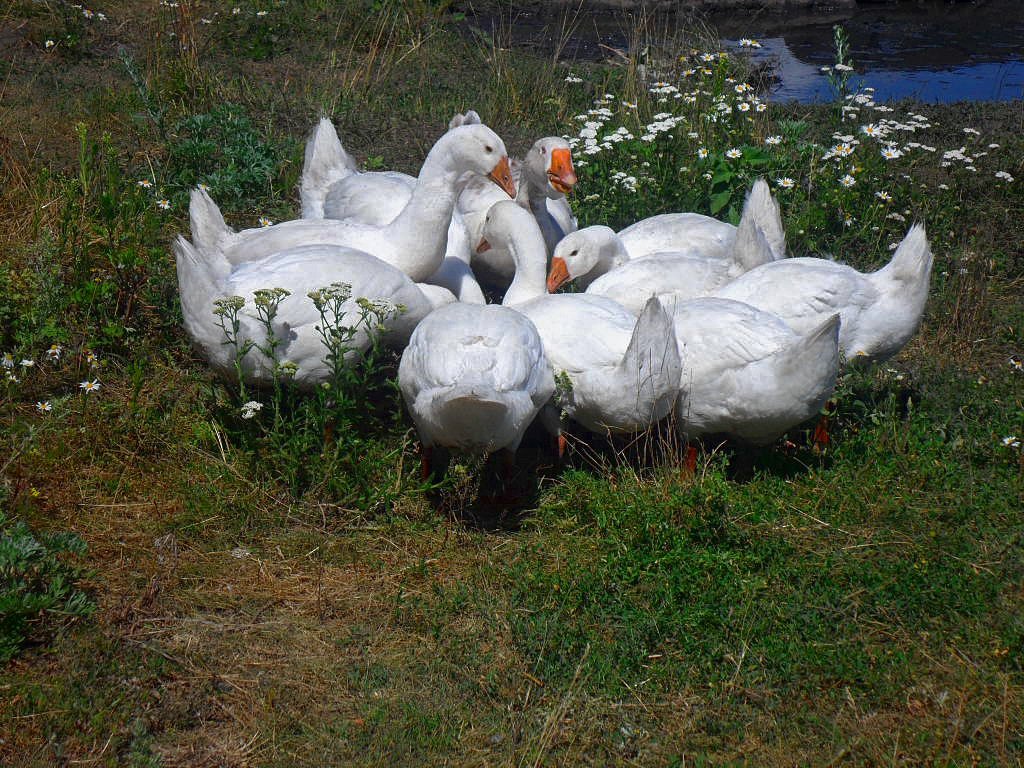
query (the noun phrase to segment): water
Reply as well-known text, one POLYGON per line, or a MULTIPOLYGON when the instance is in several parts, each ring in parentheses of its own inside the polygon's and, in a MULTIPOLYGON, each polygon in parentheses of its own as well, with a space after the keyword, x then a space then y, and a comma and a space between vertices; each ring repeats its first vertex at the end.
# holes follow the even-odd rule
POLYGON ((783 17, 765 14, 740 22, 737 18, 711 20, 729 46, 741 37, 754 37, 764 46, 755 52, 753 59, 776 62, 777 83, 770 93, 772 100, 809 102, 831 99, 831 88, 819 68, 833 63, 832 25, 841 24, 847 31, 856 72, 850 83, 862 82, 875 88, 878 101, 913 98, 927 102, 1002 101, 1024 98, 1024 4, 1019 0, 989 0, 985 2, 921 2, 891 6, 863 6, 851 12, 783 17))
MULTIPOLYGON (((963 3, 945 0, 921 0, 893 5, 862 4, 853 10, 774 13, 734 12, 705 19, 720 34, 726 47, 733 47, 741 37, 756 38, 764 47, 752 52, 753 60, 771 65, 775 78, 768 95, 771 100, 809 102, 831 100, 830 84, 819 69, 834 62, 832 25, 840 24, 847 30, 856 71, 849 83, 875 87, 877 101, 915 98, 926 102, 1005 101, 1024 98, 1024 0, 975 0, 963 3)), ((482 16, 472 19, 472 23, 514 45, 533 48, 566 61, 619 58, 617 51, 628 50, 630 21, 621 14, 590 13, 577 16, 568 37, 561 22, 565 11, 543 13, 517 12, 514 19, 482 16)), ((660 21, 666 29, 690 26, 692 17, 660 21)))

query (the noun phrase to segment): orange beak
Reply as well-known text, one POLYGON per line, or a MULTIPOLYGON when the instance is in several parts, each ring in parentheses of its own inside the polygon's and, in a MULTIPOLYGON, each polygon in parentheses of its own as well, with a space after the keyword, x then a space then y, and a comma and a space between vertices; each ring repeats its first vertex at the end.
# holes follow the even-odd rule
POLYGON ((565 262, 561 257, 553 257, 550 269, 547 279, 547 291, 552 294, 571 278, 565 262))
POLYGON ((563 194, 569 194, 576 183, 577 179, 571 159, 571 155, 568 149, 560 148, 551 151, 550 162, 547 175, 550 184, 554 189, 563 194))
POLYGON ((516 189, 512 177, 509 161, 507 156, 503 156, 487 176, 507 193, 509 197, 514 199, 516 195, 516 189))
POLYGON ((487 238, 482 238, 478 245, 476 247, 476 253, 482 253, 491 249, 491 244, 485 239, 487 238))

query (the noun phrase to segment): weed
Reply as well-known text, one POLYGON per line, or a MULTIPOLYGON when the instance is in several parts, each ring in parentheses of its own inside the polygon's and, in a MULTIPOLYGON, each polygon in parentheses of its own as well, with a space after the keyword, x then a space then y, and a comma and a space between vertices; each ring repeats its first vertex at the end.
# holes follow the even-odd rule
POLYGON ((253 209, 259 201, 272 195, 272 184, 278 168, 277 150, 257 133, 249 119, 237 105, 223 104, 206 113, 192 115, 177 122, 171 131, 172 139, 169 145, 164 184, 165 193, 174 206, 184 206, 192 189, 202 185, 223 205, 235 208, 253 209))
POLYGON ((232 348, 237 387, 220 416, 227 431, 252 456, 256 472, 285 483, 294 494, 315 487, 336 502, 373 508, 386 507, 395 490, 377 487, 397 449, 379 444, 373 437, 375 430, 393 425, 398 403, 398 391, 394 380, 381 377, 389 362, 380 339, 386 322, 405 309, 385 301, 353 300, 349 284, 337 283, 308 294, 321 318, 315 329, 324 351, 325 379, 309 393, 300 392, 293 383, 297 365, 279 359, 275 322, 280 303, 289 293, 282 289, 258 290, 254 297, 257 318, 264 331, 262 339, 241 338, 238 314, 246 302, 241 296, 218 300, 214 310, 228 346, 232 348), (257 394, 245 383, 257 372, 271 388, 266 402, 250 398, 257 394), (350 309, 354 309, 354 320, 345 320, 350 309))
MULTIPOLYGON (((6 662, 28 641, 61 622, 88 616, 95 610, 95 603, 80 587, 79 583, 88 573, 84 568, 67 561, 66 556, 84 556, 87 546, 78 535, 68 532, 38 533, 33 531, 25 521, 12 518, 0 508, 0 663, 6 662)), ((0 488, 5 497, 10 492, 5 488, 0 488)), ((0 498, 0 503, 13 501, 0 498)))

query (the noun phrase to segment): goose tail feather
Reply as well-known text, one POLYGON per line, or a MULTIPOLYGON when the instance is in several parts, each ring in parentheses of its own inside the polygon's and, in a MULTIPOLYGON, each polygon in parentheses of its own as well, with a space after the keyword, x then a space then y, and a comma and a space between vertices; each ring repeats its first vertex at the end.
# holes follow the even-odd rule
POLYGON ((324 203, 331 185, 358 172, 357 165, 351 156, 346 152, 330 119, 322 117, 306 144, 303 169, 300 185, 301 211, 302 218, 324 219, 324 203))
POLYGON ((933 255, 928 242, 924 225, 914 224, 897 248, 890 262, 876 273, 879 278, 912 286, 928 285, 933 261, 933 255))
POLYGON ((203 252, 215 252, 223 250, 226 240, 235 232, 226 223, 218 207, 206 191, 197 188, 192 190, 190 197, 189 216, 194 247, 203 252))
POLYGON ((645 305, 634 328, 631 339, 619 368, 621 374, 635 379, 637 392, 637 405, 649 413, 652 422, 667 415, 678 392, 682 372, 673 319, 656 297, 652 297, 645 305))
POLYGON ((747 196, 741 216, 741 226, 745 219, 755 225, 764 233, 773 260, 784 258, 786 253, 785 234, 779 205, 776 199, 772 196, 769 185, 764 178, 756 180, 747 196))
POLYGON ((181 305, 185 328, 197 348, 209 357, 213 356, 224 347, 224 334, 214 320, 214 301, 223 295, 221 287, 230 270, 230 266, 222 256, 218 259, 216 253, 201 251, 179 234, 172 246, 175 255, 181 305))

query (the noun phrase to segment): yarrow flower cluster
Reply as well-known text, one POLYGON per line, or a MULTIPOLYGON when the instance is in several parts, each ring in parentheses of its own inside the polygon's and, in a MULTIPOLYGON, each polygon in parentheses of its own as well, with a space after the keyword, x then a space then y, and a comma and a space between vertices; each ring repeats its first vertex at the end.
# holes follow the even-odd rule
POLYGON ((616 172, 610 177, 612 181, 630 192, 636 192, 637 178, 634 176, 629 175, 624 172, 616 172))
POLYGON ((252 419, 258 412, 262 410, 263 405, 258 401, 252 400, 242 404, 240 411, 241 418, 247 420, 252 419))

